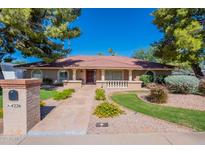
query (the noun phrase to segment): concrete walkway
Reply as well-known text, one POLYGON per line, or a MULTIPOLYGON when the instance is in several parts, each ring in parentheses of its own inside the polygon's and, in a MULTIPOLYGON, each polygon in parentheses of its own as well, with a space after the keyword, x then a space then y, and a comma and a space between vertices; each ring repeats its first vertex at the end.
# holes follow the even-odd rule
POLYGON ((202 133, 157 133, 135 134, 130 134, 108 135, 86 135, 60 136, 29 136, 19 143, 20 144, 44 144, 42 145, 49 144, 54 145, 58 144, 79 145, 84 145, 82 144, 89 145, 120 145, 118 144, 125 145, 204 145, 205 143, 205 134, 204 132, 202 133))
POLYGON ((96 88, 95 86, 85 86, 75 92, 72 97, 68 99, 68 101, 58 106, 54 109, 39 123, 33 128, 29 131, 28 135, 42 135, 40 136, 49 135, 82 135, 86 134, 88 126, 91 111, 93 100, 94 102, 94 97, 95 93, 94 92, 96 88))

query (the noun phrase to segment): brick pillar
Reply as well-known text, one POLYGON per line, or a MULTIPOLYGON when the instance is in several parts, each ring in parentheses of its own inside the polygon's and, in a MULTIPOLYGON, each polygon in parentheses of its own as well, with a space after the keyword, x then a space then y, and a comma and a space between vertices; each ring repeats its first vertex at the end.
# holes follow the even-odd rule
POLYGON ((13 80, 0 80, 0 85, 3 89, 3 130, 5 135, 25 135, 29 129, 31 129, 34 125, 40 121, 40 103, 39 105, 40 99, 39 95, 40 93, 40 85, 41 81, 36 79, 15 79, 13 80))

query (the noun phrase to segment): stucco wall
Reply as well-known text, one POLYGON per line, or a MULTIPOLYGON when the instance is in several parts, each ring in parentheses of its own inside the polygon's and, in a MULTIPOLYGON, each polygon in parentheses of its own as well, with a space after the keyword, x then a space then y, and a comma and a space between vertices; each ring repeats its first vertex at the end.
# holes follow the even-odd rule
MULTIPOLYGON (((51 70, 41 70, 43 74, 43 78, 49 78, 53 80, 53 81, 57 81, 58 77, 58 69, 55 70, 51 69, 53 70, 49 69, 51 70)), ((76 76, 77 80, 82 80, 82 83, 85 83, 86 81, 86 70, 85 70, 80 69, 76 71, 76 76)), ((133 71, 132 72, 132 78, 134 81, 138 81, 140 76, 146 73, 148 71, 146 70, 135 70, 133 71)), ((154 70, 156 71, 152 71, 157 75, 170 75, 171 73, 171 71, 165 70, 154 70)), ((123 80, 128 80, 129 78, 129 71, 127 70, 123 70, 123 80)), ((96 80, 101 80, 101 70, 96 70, 96 80)), ((27 70, 25 73, 25 78, 31 78, 31 70, 27 70)), ((72 80, 72 70, 68 70, 69 74, 69 80, 72 80)))
MULTIPOLYGON (((132 79, 135 81, 139 80, 139 77, 147 72, 149 70, 134 70, 132 73, 132 79)), ((166 76, 171 75, 172 71, 168 70, 152 70, 152 72, 154 72, 156 76, 161 75, 168 75, 166 76)))
MULTIPOLYGON (((53 81, 57 81, 58 79, 58 71, 60 70, 56 69, 57 70, 52 69, 48 70, 50 69, 46 70, 41 70, 43 75, 43 78, 49 78, 53 80, 53 81)), ((24 78, 31 78, 31 74, 32 70, 27 70, 24 75, 25 75, 24 78)), ((69 74, 69 80, 73 79, 72 78, 72 70, 68 70, 69 74)))

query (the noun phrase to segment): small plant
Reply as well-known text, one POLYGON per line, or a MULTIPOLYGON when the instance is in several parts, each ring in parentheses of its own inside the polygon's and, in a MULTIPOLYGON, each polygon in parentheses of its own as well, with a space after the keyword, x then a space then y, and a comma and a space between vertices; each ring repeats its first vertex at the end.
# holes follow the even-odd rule
POLYGON ((46 102, 42 101, 40 101, 40 107, 44 107, 46 104, 46 102))
POLYGON ((179 93, 184 94, 193 93, 193 94, 197 92, 198 91, 199 79, 198 80, 195 76, 179 75, 172 75, 174 76, 169 76, 165 78, 165 83, 167 87, 170 91, 170 92, 175 93, 179 93))
POLYGON ((68 98, 71 97, 72 93, 76 92, 75 91, 74 89, 66 89, 61 92, 57 92, 54 96, 53 98, 55 99, 53 100, 63 100, 68 98))
POLYGON ((63 85, 63 83, 62 83, 56 82, 58 83, 54 83, 53 85, 58 87, 62 87, 63 85))
POLYGON ((141 75, 139 79, 141 81, 142 81, 143 86, 145 86, 149 83, 153 82, 153 76, 151 75, 141 75))
POLYGON ((98 90, 97 88, 95 92, 96 94, 95 99, 98 100, 106 100, 105 91, 103 88, 98 88, 98 90))
POLYGON ((43 83, 45 85, 52 85, 53 84, 53 80, 49 78, 43 78, 42 84, 43 83))
POLYGON ((164 75, 159 75, 155 77, 157 78, 156 79, 155 82, 159 84, 164 84, 166 82, 164 80, 166 76, 164 75))
POLYGON ((99 104, 95 109, 93 114, 100 118, 108 118, 116 116, 118 116, 123 113, 123 112, 118 105, 117 105, 113 103, 106 102, 102 102, 104 103, 99 104))
POLYGON ((158 85, 153 88, 151 88, 150 93, 150 95, 148 97, 149 101, 154 102, 152 103, 157 103, 161 104, 162 103, 166 103, 168 98, 168 94, 167 90, 164 86, 158 85))
POLYGON ((199 87, 198 88, 199 92, 203 95, 205 95, 205 79, 201 79, 199 83, 199 87))

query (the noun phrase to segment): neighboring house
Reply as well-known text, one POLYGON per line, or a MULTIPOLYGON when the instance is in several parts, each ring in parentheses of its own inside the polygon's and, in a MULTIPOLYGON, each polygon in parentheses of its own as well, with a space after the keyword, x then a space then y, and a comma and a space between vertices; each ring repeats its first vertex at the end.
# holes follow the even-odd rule
POLYGON ((23 71, 22 69, 14 68, 15 65, 10 63, 2 63, 0 64, 1 70, 0 75, 0 79, 16 79, 23 78, 23 71))
POLYGON ((16 66, 27 70, 25 73, 25 78, 47 78, 52 79, 53 82, 64 83, 64 86, 67 86, 71 88, 80 87, 86 84, 95 84, 100 87, 117 88, 134 88, 141 87, 141 83, 139 80, 139 76, 147 73, 151 74, 155 77, 158 75, 169 75, 173 69, 173 66, 165 65, 157 63, 126 57, 120 56, 70 56, 72 57, 63 58, 51 63, 40 62, 20 65, 16 66))

